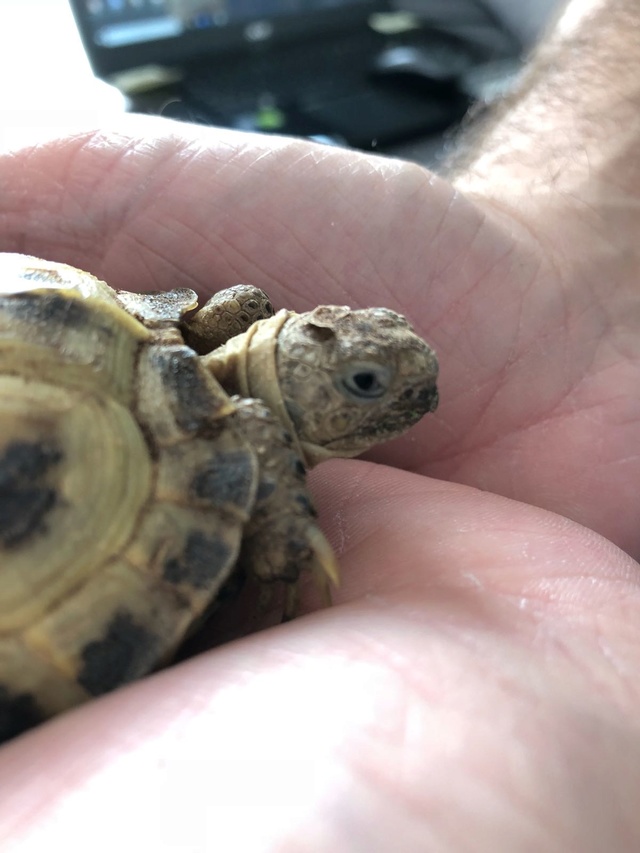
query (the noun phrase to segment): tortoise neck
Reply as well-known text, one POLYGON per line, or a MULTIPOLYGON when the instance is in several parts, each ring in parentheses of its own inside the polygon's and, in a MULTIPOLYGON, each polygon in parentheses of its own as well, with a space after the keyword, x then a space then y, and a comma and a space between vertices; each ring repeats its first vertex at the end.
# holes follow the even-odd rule
POLYGON ((278 335, 285 324, 294 313, 283 309, 273 317, 254 323, 247 332, 232 338, 223 346, 202 357, 202 363, 217 379, 228 394, 236 394, 246 398, 257 398, 266 404, 292 438, 297 451, 304 464, 309 467, 319 460, 300 439, 286 406, 283 396, 278 372, 277 357, 278 335))

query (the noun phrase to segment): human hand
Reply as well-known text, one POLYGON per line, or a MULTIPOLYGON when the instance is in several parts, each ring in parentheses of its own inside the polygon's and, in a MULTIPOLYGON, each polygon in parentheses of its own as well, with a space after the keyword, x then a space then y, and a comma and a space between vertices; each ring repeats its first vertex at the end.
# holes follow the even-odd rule
POLYGON ((134 289, 193 286, 203 294, 240 279, 266 287, 277 304, 303 309, 320 302, 385 305, 405 313, 437 348, 442 366, 440 410, 407 436, 371 457, 399 468, 359 461, 328 463, 312 477, 323 522, 339 554, 344 576, 335 606, 192 659, 48 724, 0 751, 0 837, 6 850, 70 849, 239 850, 636 850, 639 843, 637 702, 639 661, 637 563, 587 528, 591 527, 637 555, 638 319, 633 309, 637 266, 631 186, 619 186, 620 214, 607 218, 574 189, 523 197, 471 170, 457 180, 468 196, 416 167, 326 148, 129 119, 118 132, 67 138, 0 160, 0 237, 3 249, 30 252, 86 267, 116 286, 134 289))
POLYGON ((277 304, 303 309, 319 302, 386 305, 406 314, 438 349, 442 366, 440 412, 374 458, 406 470, 357 461, 328 463, 313 477, 324 523, 339 553, 345 580, 333 608, 207 653, 57 720, 3 748, 0 761, 0 834, 6 849, 37 849, 38 839, 156 850, 279 850, 496 849, 608 849, 634 831, 638 758, 633 710, 637 691, 639 606, 633 561, 588 530, 542 510, 423 476, 435 472, 558 509, 631 542, 634 532, 622 499, 638 477, 633 463, 612 464, 634 455, 634 359, 619 351, 604 375, 599 353, 613 351, 632 320, 615 301, 622 280, 613 278, 610 294, 586 289, 554 253, 557 237, 463 198, 448 184, 411 165, 316 146, 130 120, 126 130, 59 141, 0 161, 2 248, 47 256, 87 268, 117 287, 139 289, 193 286, 203 294, 241 279, 264 286, 277 304), (618 451, 593 472, 592 445, 618 451), (606 380, 610 391, 606 428, 596 391, 606 380), (118 819, 104 827, 105 808, 118 819), (609 323, 601 318, 606 294, 609 323))

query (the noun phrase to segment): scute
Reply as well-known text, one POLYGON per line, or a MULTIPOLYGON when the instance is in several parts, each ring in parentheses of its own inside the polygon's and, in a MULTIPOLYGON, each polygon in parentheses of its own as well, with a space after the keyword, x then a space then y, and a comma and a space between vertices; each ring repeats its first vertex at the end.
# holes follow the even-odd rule
POLYGON ((237 547, 232 543, 225 541, 224 537, 215 533, 208 536, 203 531, 194 530, 188 533, 181 555, 171 557, 165 561, 162 578, 175 586, 185 584, 196 590, 211 590, 212 584, 218 576, 226 580, 225 571, 237 554, 237 547))
POLYGON ((55 714, 80 703, 88 698, 85 690, 63 672, 28 649, 21 636, 0 638, 0 671, 2 675, 0 682, 0 742, 55 714))
MULTIPOLYGON (((175 594, 190 607, 194 619, 200 615, 231 572, 240 548, 243 524, 239 517, 169 502, 154 501, 150 504, 133 539, 122 556, 141 574, 147 575, 159 586, 166 584, 171 587, 171 595, 175 594), (208 562, 205 567, 205 552, 209 551, 208 562)), ((173 638, 167 638, 167 644, 173 644, 173 638)))
POLYGON ((6 445, 0 455, 0 543, 7 549, 36 534, 43 528, 46 516, 55 504, 57 497, 55 488, 47 482, 50 469, 61 461, 62 453, 50 440, 36 441, 26 441, 20 437, 6 445))
MULTIPOLYGON (((227 421, 235 406, 188 346, 172 344, 126 312, 110 287, 91 276, 58 264, 0 254, 0 643, 0 740, 83 701, 146 674, 168 660, 194 621, 201 617, 234 567, 257 490, 257 462, 253 451, 227 421)), ((175 322, 193 300, 186 292, 176 300, 175 322)))
POLYGON ((224 417, 233 412, 234 406, 215 379, 204 371, 195 353, 186 346, 151 345, 142 351, 139 362, 139 377, 136 407, 139 419, 161 445, 169 445, 192 439, 202 433, 208 436, 221 432, 224 417))
POLYGON ((47 265, 39 273, 44 280, 22 279, 15 267, 14 256, 0 255, 0 373, 20 374, 24 379, 48 380, 55 386, 73 387, 92 394, 114 397, 129 407, 133 399, 135 366, 140 346, 149 340, 149 331, 118 304, 110 287, 91 276, 61 265, 47 265))
POLYGON ((137 571, 124 560, 116 558, 108 563, 73 595, 61 602, 48 616, 25 631, 23 636, 26 647, 94 696, 141 676, 155 667, 167 648, 167 637, 182 636, 191 622, 192 614, 187 604, 168 587, 137 571), (121 614, 127 614, 124 623, 121 614), (140 642, 133 642, 134 635, 140 642))
POLYGON ((12 253, 0 253, 0 295, 48 291, 58 291, 78 300, 89 300, 94 299, 118 309, 118 303, 113 290, 98 278, 86 272, 65 264, 48 261, 32 256, 28 256, 12 253))
POLYGON ((142 432, 129 410, 115 400, 9 375, 0 375, 0 459, 7 459, 0 493, 6 507, 16 503, 30 506, 21 528, 7 529, 0 546, 0 635, 21 630, 42 616, 93 573, 100 570, 106 556, 122 549, 132 536, 151 491, 152 476, 150 455, 142 432), (34 468, 31 484, 7 460, 15 460, 16 446, 22 450, 22 465, 34 468))

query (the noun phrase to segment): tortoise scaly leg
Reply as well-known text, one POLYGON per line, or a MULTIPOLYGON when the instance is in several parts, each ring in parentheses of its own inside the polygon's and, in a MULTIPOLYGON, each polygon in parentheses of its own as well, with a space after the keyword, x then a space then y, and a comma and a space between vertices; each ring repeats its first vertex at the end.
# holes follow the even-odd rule
POLYGON ((227 342, 231 338, 248 330, 256 321, 273 316, 274 310, 267 294, 258 287, 245 284, 238 284, 215 293, 194 315, 181 321, 180 328, 185 342, 200 355, 206 354, 227 342))
POLYGON ((294 617, 297 605, 297 583, 303 571, 311 572, 322 593, 325 602, 330 603, 330 584, 338 585, 339 572, 336 558, 331 547, 317 524, 315 511, 306 484, 306 470, 295 448, 290 435, 262 402, 254 399, 233 398, 238 408, 232 418, 258 456, 260 471, 256 501, 253 512, 244 532, 238 568, 248 576, 253 576, 267 586, 276 581, 282 581, 287 587, 284 615, 285 619, 294 617))

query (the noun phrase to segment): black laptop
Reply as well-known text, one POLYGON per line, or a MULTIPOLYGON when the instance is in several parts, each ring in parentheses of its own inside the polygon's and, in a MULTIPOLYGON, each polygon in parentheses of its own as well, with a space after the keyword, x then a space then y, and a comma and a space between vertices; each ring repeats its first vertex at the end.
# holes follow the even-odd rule
POLYGON ((132 109, 207 124, 304 136, 365 148, 381 148, 418 136, 429 135, 457 121, 468 105, 455 88, 454 75, 385 74, 380 60, 396 49, 418 48, 427 57, 442 58, 453 67, 467 67, 472 58, 448 37, 412 26, 404 28, 383 0, 71 0, 71 5, 94 73, 127 92, 132 109))

